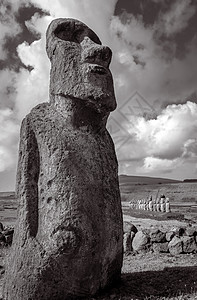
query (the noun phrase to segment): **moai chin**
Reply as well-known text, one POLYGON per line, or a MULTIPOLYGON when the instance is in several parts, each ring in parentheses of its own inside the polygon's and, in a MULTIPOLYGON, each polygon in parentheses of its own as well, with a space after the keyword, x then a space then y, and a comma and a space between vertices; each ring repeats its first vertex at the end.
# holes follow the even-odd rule
POLYGON ((116 108, 112 76, 109 69, 111 57, 111 50, 107 47, 103 46, 95 33, 84 24, 79 21, 71 19, 55 19, 49 26, 47 33, 47 53, 51 63, 50 88, 50 101, 36 106, 23 120, 21 128, 18 166, 16 188, 16 193, 19 201, 18 218, 15 230, 12 249, 7 268, 3 296, 5 300, 63 300, 93 295, 99 290, 119 279, 122 265, 122 217, 120 196, 117 171, 117 161, 112 140, 106 128, 106 123, 110 112, 116 108))

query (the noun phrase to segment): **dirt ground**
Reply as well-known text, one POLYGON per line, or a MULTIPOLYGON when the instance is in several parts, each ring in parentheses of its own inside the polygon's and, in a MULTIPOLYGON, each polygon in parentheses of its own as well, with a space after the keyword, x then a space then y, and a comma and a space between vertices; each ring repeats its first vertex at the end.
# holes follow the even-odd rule
MULTIPOLYGON (((197 254, 182 254, 177 256, 173 256, 169 254, 159 254, 148 253, 142 254, 124 256, 121 281, 114 286, 103 292, 93 298, 87 298, 93 300, 108 300, 112 299, 116 300, 159 299, 178 299, 177 296, 181 294, 181 299, 188 299, 192 300, 197 299, 197 254), (185 294, 185 298, 183 298, 185 294)), ((0 298, 2 295, 2 288, 4 272, 4 262, 1 256, 0 259, 0 298)))

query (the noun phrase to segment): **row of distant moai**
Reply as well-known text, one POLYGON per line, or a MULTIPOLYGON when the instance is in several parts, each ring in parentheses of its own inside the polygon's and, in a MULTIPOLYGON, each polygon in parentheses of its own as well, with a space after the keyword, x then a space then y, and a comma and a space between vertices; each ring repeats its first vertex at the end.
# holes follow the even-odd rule
POLYGON ((151 195, 149 199, 145 199, 137 200, 130 201, 130 208, 132 209, 141 210, 145 210, 161 212, 169 212, 171 211, 169 198, 166 198, 165 195, 162 195, 161 197, 153 200, 151 195))

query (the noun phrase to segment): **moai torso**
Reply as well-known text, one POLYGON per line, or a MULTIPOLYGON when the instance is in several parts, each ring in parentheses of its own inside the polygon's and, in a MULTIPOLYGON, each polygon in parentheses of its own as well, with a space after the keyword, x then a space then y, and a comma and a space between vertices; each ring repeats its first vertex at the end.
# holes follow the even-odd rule
POLYGON ((116 107, 111 74, 108 68, 111 57, 111 51, 106 47, 102 46, 97 36, 87 26, 76 20, 64 19, 57 19, 50 24, 47 34, 47 52, 51 62, 50 103, 43 103, 34 108, 28 116, 22 121, 17 178, 17 195, 19 200, 18 219, 15 231, 12 253, 9 261, 4 288, 4 299, 9 300, 44 299, 49 300, 64 300, 82 296, 92 295, 102 288, 119 278, 122 264, 122 216, 117 171, 117 162, 113 143, 105 127, 108 115, 116 107))

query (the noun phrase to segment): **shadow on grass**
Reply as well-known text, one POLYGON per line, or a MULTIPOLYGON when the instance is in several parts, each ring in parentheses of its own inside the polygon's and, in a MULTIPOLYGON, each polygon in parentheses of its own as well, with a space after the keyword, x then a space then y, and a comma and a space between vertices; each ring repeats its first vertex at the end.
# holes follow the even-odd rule
POLYGON ((129 299, 153 299, 153 297, 164 297, 181 295, 197 292, 197 267, 175 267, 171 268, 166 268, 162 271, 149 271, 143 272, 122 274, 121 282, 117 286, 110 289, 95 299, 120 299, 124 300, 129 299))

